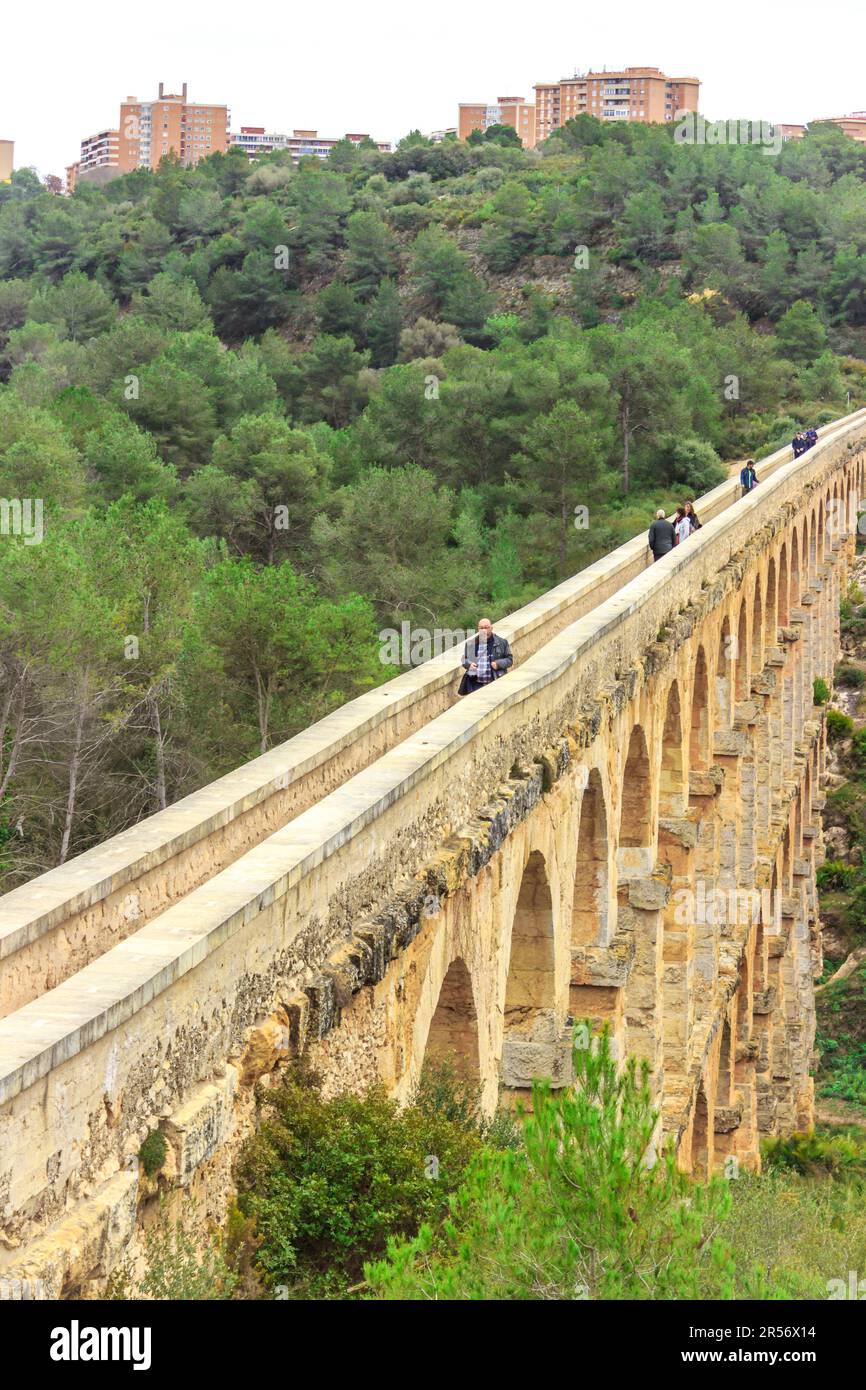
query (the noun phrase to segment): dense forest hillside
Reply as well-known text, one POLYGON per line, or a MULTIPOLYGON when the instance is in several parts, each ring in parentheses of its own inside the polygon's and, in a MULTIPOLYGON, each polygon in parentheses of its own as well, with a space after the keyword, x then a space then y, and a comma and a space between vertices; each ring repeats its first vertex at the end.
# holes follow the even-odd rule
POLYGON ((821 423, 866 398, 866 147, 830 127, 772 153, 762 146, 679 145, 664 127, 612 128, 582 116, 532 153, 513 147, 507 134, 434 146, 412 135, 392 155, 341 143, 326 164, 274 153, 251 166, 239 151, 186 168, 172 161, 57 199, 26 169, 0 189, 0 496, 7 499, 0 571, 0 864, 5 888, 63 860, 281 740, 391 673, 380 633, 405 621, 429 629, 473 626, 483 609, 498 617, 643 528, 656 508, 700 493, 724 477, 729 460, 778 447, 801 425, 821 423))

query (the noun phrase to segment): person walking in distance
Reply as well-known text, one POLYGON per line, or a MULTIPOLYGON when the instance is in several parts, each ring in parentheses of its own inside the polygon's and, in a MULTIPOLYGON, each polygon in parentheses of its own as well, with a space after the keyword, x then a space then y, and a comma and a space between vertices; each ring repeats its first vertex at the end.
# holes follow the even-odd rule
POLYGON ((759 481, 756 474, 753 460, 748 460, 740 472, 740 483, 743 495, 751 491, 756 486, 759 481))
POLYGON ((458 688, 459 696, 471 693, 501 677, 510 669, 513 663, 513 656, 507 639, 493 632, 490 618, 482 618, 478 624, 478 633, 466 641, 462 663, 464 674, 458 688))
POLYGON ((663 509, 657 509, 655 520, 651 523, 648 533, 648 545, 653 557, 653 562, 657 561, 672 550, 675 543, 674 526, 667 520, 663 509))

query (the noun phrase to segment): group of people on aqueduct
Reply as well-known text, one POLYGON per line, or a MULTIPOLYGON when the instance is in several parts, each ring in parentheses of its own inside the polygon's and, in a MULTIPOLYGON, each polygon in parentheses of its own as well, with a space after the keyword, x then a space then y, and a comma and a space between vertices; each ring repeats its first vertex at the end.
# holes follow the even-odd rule
MULTIPOLYGON (((462 661, 463 675, 458 691, 460 695, 471 693, 505 674, 514 663, 508 639, 494 632, 490 618, 482 618, 478 625, 478 632, 466 642, 462 661)), ((690 500, 678 506, 672 520, 668 519, 664 510, 660 507, 648 530, 648 546, 656 562, 702 527, 693 504, 690 500)), ((817 430, 809 429, 798 432, 791 441, 795 458, 817 443, 817 430)), ((758 484, 754 460, 747 460, 740 472, 739 481, 743 497, 758 484)))

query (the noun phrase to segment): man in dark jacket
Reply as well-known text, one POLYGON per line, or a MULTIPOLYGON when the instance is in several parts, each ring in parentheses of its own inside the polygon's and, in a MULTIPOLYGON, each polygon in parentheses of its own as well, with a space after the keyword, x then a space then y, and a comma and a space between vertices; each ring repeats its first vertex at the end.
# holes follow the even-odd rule
POLYGON ((653 556, 654 562, 658 560, 672 549, 675 543, 675 533, 673 525, 667 520, 663 509, 659 509, 656 514, 656 518, 651 524, 648 534, 648 544, 653 556))
POLYGON ((748 460, 741 471, 740 476, 740 483, 743 494, 750 492, 758 482, 753 461, 748 460))
POLYGON ((504 675, 513 663, 513 656, 507 639, 494 633, 489 618, 482 618, 479 622, 477 635, 468 639, 465 645, 462 663, 464 674, 458 689, 460 695, 471 693, 504 675))

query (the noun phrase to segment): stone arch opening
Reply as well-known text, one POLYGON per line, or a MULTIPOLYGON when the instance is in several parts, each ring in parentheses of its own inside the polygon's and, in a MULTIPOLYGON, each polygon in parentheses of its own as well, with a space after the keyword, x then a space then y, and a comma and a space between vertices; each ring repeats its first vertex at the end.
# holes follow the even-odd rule
POLYGON ((792 533, 791 543, 789 595, 791 607, 799 605, 801 594, 801 577, 800 550, 801 544, 805 547, 805 527, 800 537, 796 530, 792 533))
POLYGON ((780 551, 779 564, 779 575, 777 595, 777 621, 779 627, 787 627, 789 618, 789 582, 787 552, 787 547, 784 543, 780 551))
POLYGON ((776 584, 776 571, 775 560, 771 558, 768 565, 764 612, 764 625, 766 633, 766 642, 768 647, 774 646, 776 642, 776 632, 777 624, 776 611, 777 607, 776 584))
POLYGON ((734 681, 732 677, 732 659, 734 651, 730 619, 726 616, 721 627, 715 670, 715 705, 718 728, 727 731, 732 727, 733 713, 734 681))
POLYGON ((816 530, 817 544, 817 564, 823 564, 825 556, 825 541, 826 513, 823 498, 818 507, 818 518, 816 530))
POLYGON ((623 771, 623 787, 620 798, 620 834, 617 843, 617 872, 620 878, 628 878, 649 868, 644 850, 652 844, 652 826, 649 814, 649 799, 651 795, 651 781, 649 777, 649 753, 646 747, 646 735, 640 723, 635 725, 628 740, 628 751, 623 771))
POLYGON ((680 1076, 688 1069, 689 1028, 691 1011, 690 986, 694 955, 695 918, 692 825, 687 822, 687 785, 684 765, 683 726, 678 685, 675 680, 668 691, 661 752, 658 843, 659 861, 670 868, 670 896, 663 910, 662 967, 662 1053, 666 1095, 670 1099, 667 1079, 675 1075, 680 1076))
POLYGON ((600 774, 597 769, 592 769, 581 801, 572 913, 572 947, 606 945, 608 940, 608 835, 607 816, 600 774))
POLYGON ((674 681, 669 687, 662 738, 659 790, 659 815, 666 817, 680 817, 685 813, 685 786, 681 708, 678 683, 674 681))
POLYGON ((706 770, 710 761, 710 717, 709 684, 706 659, 703 645, 698 650, 695 669, 692 699, 689 738, 689 769, 706 770))
POLYGON ((704 1081, 702 1077, 695 1102, 693 1122, 691 1151, 692 1159, 692 1174, 699 1179, 706 1179, 709 1175, 712 1163, 712 1137, 709 1106, 704 1081))
POLYGON ((754 590, 752 620, 751 666, 752 683, 762 670, 763 661, 762 650, 763 644, 762 640, 763 610, 760 579, 755 582, 754 590))
POLYGON ((512 1095, 529 1092, 534 1076, 555 1077, 559 1071, 555 1011, 554 942, 553 905, 544 856, 535 850, 530 855, 523 872, 512 928, 504 1007, 504 1025, 501 1073, 503 1084, 512 1095))
POLYGON ((459 1075, 475 1081, 480 1077, 478 1022, 470 973, 463 959, 457 958, 451 962, 441 987, 435 1012, 430 1027, 423 1061, 435 1064, 450 1061, 459 1075))
POLYGON ((730 1019, 728 1015, 724 1022, 720 1049, 717 1088, 717 1104, 722 1105, 730 1104, 732 1093, 732 1060, 733 1056, 730 1019))
POLYGON ((746 604, 744 600, 741 604, 738 624, 735 660, 735 687, 736 699, 741 702, 748 699, 749 691, 748 648, 748 629, 746 604))
POLYGON ((572 910, 571 941, 572 968, 569 989, 569 1013, 574 1020, 589 1020, 592 1026, 607 1023, 615 1039, 622 1026, 622 987, 611 984, 606 949, 609 941, 610 900, 608 819, 600 773, 594 768, 590 773, 581 803, 572 910))

